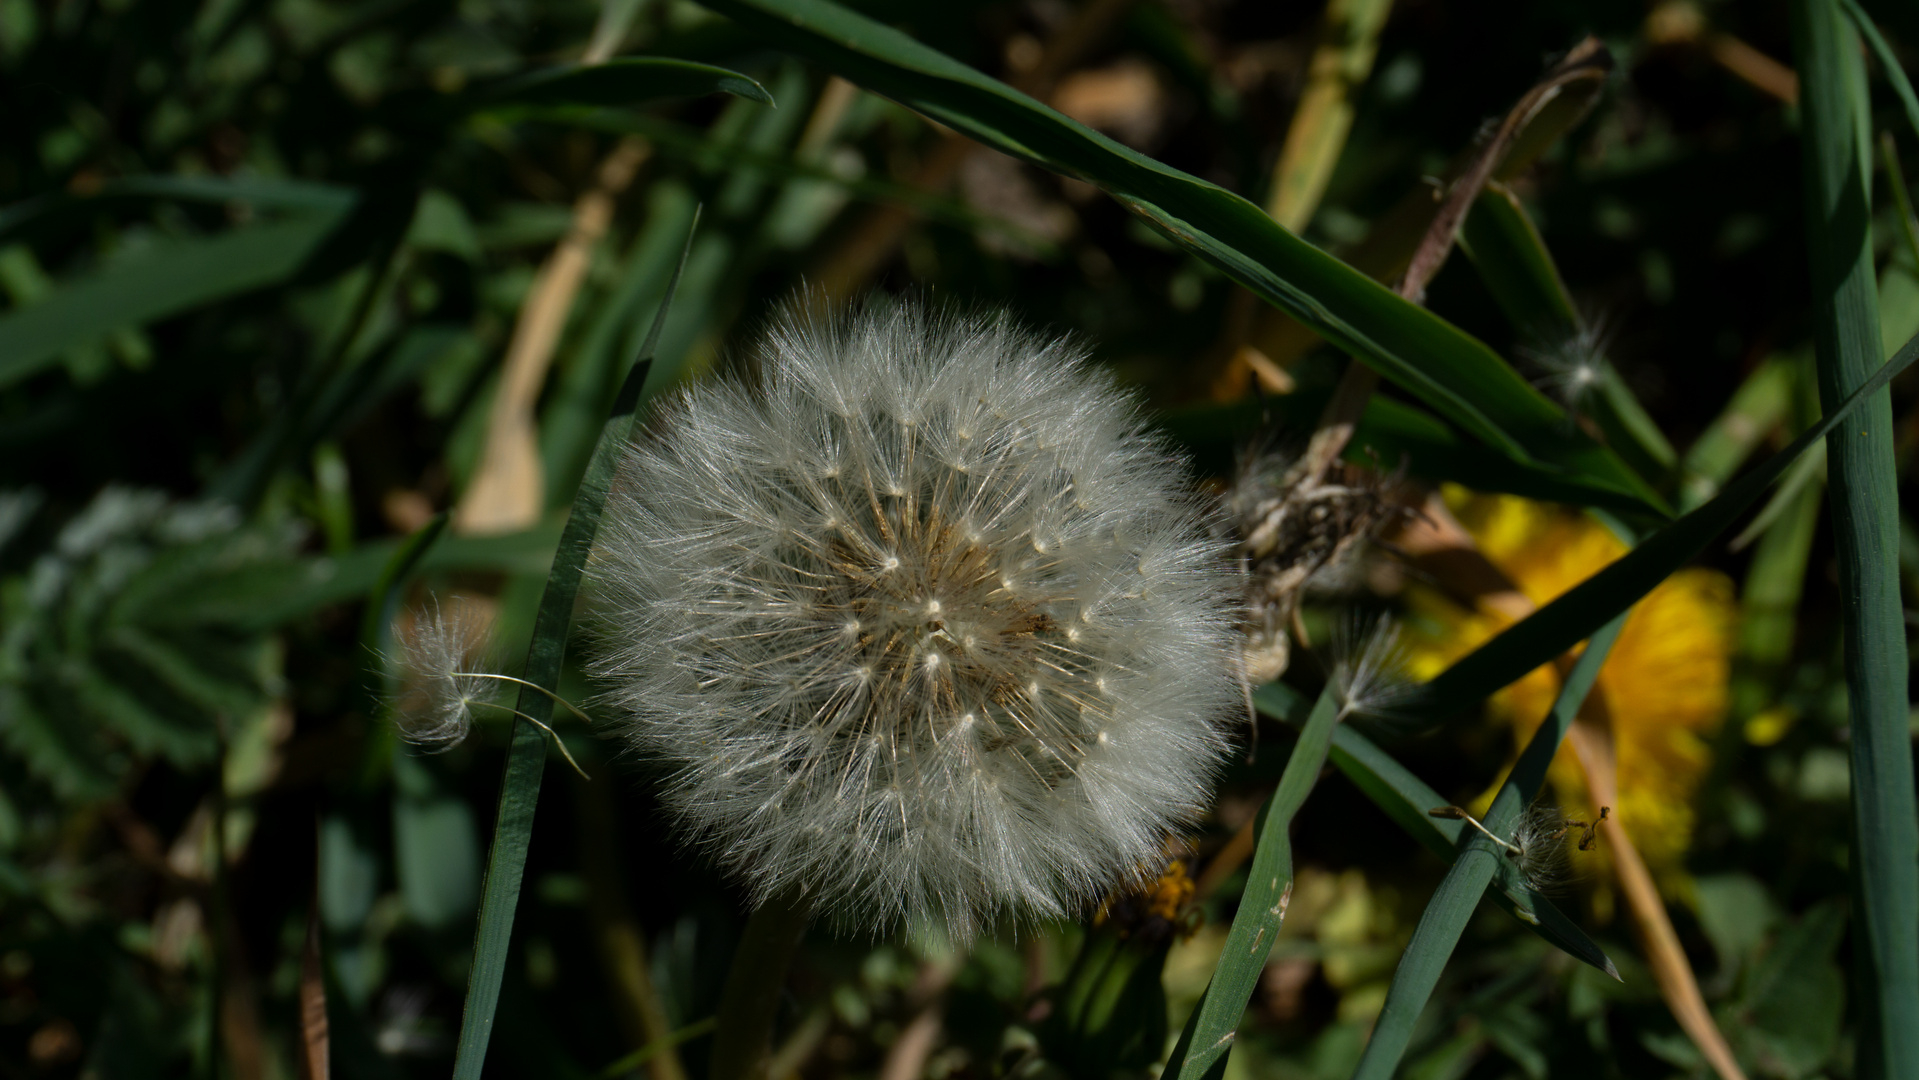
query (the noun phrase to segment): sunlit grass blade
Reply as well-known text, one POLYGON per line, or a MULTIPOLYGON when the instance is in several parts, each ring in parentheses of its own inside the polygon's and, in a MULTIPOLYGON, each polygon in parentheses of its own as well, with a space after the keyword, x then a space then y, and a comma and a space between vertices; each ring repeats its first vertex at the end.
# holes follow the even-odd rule
POLYGON ((1900 509, 1890 399, 1870 378, 1882 352, 1871 233, 1869 108, 1858 39, 1834 0, 1799 0, 1793 5, 1795 48, 1801 80, 1802 156, 1819 396, 1829 412, 1857 386, 1872 395, 1840 434, 1828 440, 1828 493, 1838 565, 1850 735, 1852 827, 1851 873, 1856 987, 1859 993, 1858 1077, 1919 1077, 1919 810, 1915 796, 1908 696, 1908 658, 1898 563, 1900 509))
MULTIPOLYGON (((1383 749, 1351 726, 1343 725, 1336 729, 1328 760, 1395 823, 1430 852, 1451 863, 1460 854, 1459 836, 1466 827, 1461 821, 1432 817, 1427 811, 1448 801, 1383 749)), ((1549 943, 1611 977, 1618 978, 1616 967, 1602 949, 1549 899, 1519 879, 1508 877, 1496 880, 1493 901, 1549 943)), ((1260 712, 1296 727, 1304 723, 1310 703, 1282 683, 1270 683, 1256 689, 1253 696, 1260 712)))
MULTIPOLYGON (((618 459, 639 421, 638 403, 659 335, 672 302, 679 275, 676 269, 647 340, 624 381, 601 430, 601 437, 576 494, 540 604, 522 678, 547 691, 522 690, 514 709, 538 720, 538 724, 515 719, 502 781, 493 839, 486 868, 474 952, 453 1074, 456 1080, 479 1080, 500 991, 546 756, 546 736, 539 726, 550 718, 575 602, 587 557, 592 547, 618 459)), ((681 270, 699 218, 696 214, 682 249, 681 270)))
MULTIPOLYGON (((1418 1020, 1479 901, 1497 877, 1514 876, 1512 864, 1487 837, 1474 830, 1428 904, 1396 971, 1385 1002, 1355 1074, 1355 1080, 1391 1078, 1411 1041, 1418 1020)), ((1486 830, 1508 838, 1545 780, 1546 771, 1592 687, 1627 617, 1622 614, 1596 633, 1570 671, 1550 712, 1532 737, 1484 819, 1486 830)))
MULTIPOLYGON (((1625 556, 1493 638, 1427 684, 1422 710, 1435 717, 1455 715, 1567 650, 1632 605, 1693 558, 1748 510, 1812 443, 1835 430, 1919 356, 1918 335, 1816 424, 1753 470, 1731 482, 1719 496, 1648 536, 1625 556)), ((1893 532, 1887 548, 1889 559, 1897 554, 1897 503, 1891 503, 1880 517, 1885 528, 1893 532)), ((1900 740, 1905 740, 1903 692, 1900 707, 1900 740)), ((1902 636, 1892 641, 1903 657, 1902 636)))
POLYGON ((827 0, 709 0, 707 5, 738 20, 773 42, 994 148, 1059 173, 1094 183, 1178 243, 1365 362, 1474 437, 1521 463, 1547 462, 1562 470, 1569 483, 1636 497, 1657 513, 1662 500, 1613 454, 1565 423, 1563 413, 1482 343, 1279 227, 1259 207, 1221 188, 1150 159, 905 35, 827 0))
POLYGON ((1336 693, 1330 688, 1318 700, 1300 733, 1275 792, 1260 810, 1255 835, 1255 847, 1247 883, 1211 982, 1193 1011, 1162 1074, 1162 1080, 1188 1080, 1217 1075, 1223 1070, 1242 1018, 1280 928, 1292 892, 1293 872, 1290 838, 1291 823, 1317 781, 1342 718, 1336 693))
POLYGON ((1681 460, 1678 499, 1681 512, 1693 510, 1717 495, 1734 473, 1788 415, 1800 380, 1803 358, 1775 354, 1765 359, 1744 379, 1722 411, 1692 443, 1681 460))

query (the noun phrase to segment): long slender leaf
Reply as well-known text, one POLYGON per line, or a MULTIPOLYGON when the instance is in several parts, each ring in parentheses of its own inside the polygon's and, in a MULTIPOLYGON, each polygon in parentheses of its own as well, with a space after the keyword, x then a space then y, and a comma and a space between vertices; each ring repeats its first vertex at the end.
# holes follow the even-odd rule
MULTIPOLYGON (((1517 329, 1539 346, 1550 351, 1589 333, 1543 239, 1518 197, 1503 185, 1491 184, 1479 196, 1461 234, 1461 243, 1488 288, 1517 329)), ((1614 450, 1643 477, 1662 481, 1677 459, 1673 448, 1610 363, 1599 363, 1593 393, 1577 405, 1586 410, 1614 450)))
POLYGON ((1821 402, 1830 411, 1849 394, 1870 391, 1868 405, 1828 440, 1829 494, 1838 564, 1850 731, 1853 849, 1851 857, 1857 976, 1861 997, 1858 1075, 1866 1078, 1919 1076, 1919 833, 1908 710, 1908 660, 1898 572, 1899 506, 1890 399, 1869 377, 1882 350, 1871 239, 1869 111, 1859 44, 1834 0, 1800 0, 1794 6, 1795 49, 1802 81, 1803 172, 1814 309, 1815 352, 1821 402))
POLYGON ((214 235, 170 241, 62 288, 38 304, 0 316, 0 389, 18 382, 53 364, 63 351, 122 327, 137 325, 250 290, 276 284, 291 276, 340 222, 344 213, 307 213, 214 235))
MULTIPOLYGON (((1435 717, 1456 714, 1567 650, 1632 605, 1700 552, 1752 506, 1810 444, 1834 431, 1919 356, 1918 335, 1816 424, 1759 466, 1730 483, 1720 495, 1647 537, 1625 556, 1493 638, 1428 684, 1422 708, 1435 717)), ((1894 530, 1888 556, 1897 556, 1895 503, 1882 516, 1886 528, 1894 530)), ((1902 639, 1895 637, 1893 643, 1903 657, 1902 639)))
POLYGON ((1745 378, 1723 410, 1689 447, 1681 463, 1678 501, 1681 512, 1690 511, 1715 496, 1732 475, 1787 416, 1799 382, 1800 358, 1775 354, 1765 359, 1745 378))
MULTIPOLYGON (((473 962, 453 1073, 455 1080, 479 1080, 500 991, 546 755, 546 741, 539 726, 516 717, 504 770, 493 840, 485 874, 473 962)), ((638 402, 680 274, 676 269, 649 334, 615 400, 574 502, 541 600, 522 678, 550 693, 557 689, 571 618, 586 559, 592 547, 619 456, 639 422, 638 402)), ((523 689, 514 708, 542 723, 550 718, 554 702, 544 693, 523 689)), ((699 218, 696 213, 682 248, 680 271, 684 268, 699 218)))
MULTIPOLYGON (((1515 876, 1512 864, 1488 838, 1473 830, 1427 906, 1394 975, 1385 1003, 1354 1075, 1355 1080, 1381 1080, 1392 1076, 1412 1039, 1417 1021, 1480 900, 1497 876, 1515 876)), ((1627 617, 1622 614, 1596 633, 1570 671, 1549 714, 1535 732, 1483 820, 1487 830, 1509 838, 1525 808, 1537 794, 1553 758, 1590 691, 1627 617)))
POLYGON ((523 74, 481 91, 475 104, 486 109, 520 105, 610 107, 626 107, 668 98, 703 96, 723 92, 771 106, 776 103, 767 90, 752 78, 731 70, 704 63, 661 57, 628 57, 597 64, 562 65, 523 74))
POLYGON ((1886 77, 1901 102, 1907 121, 1915 136, 1919 136, 1919 100, 1896 55, 1879 31, 1871 17, 1856 0, 1840 0, 1844 11, 1877 58, 1886 77))
POLYGON ((1647 509, 1663 512, 1662 502, 1617 457, 1565 423, 1562 412, 1482 343, 1279 227, 1259 207, 1217 186, 1145 157, 919 42, 827 0, 707 0, 708 5, 754 29, 779 47, 797 53, 1011 156, 1096 184, 1183 246, 1410 391, 1458 427, 1522 464, 1548 463, 1563 470, 1569 482, 1607 493, 1637 496, 1647 509))
POLYGON ((1239 1025, 1277 935, 1291 897, 1293 877, 1290 837, 1291 822, 1315 785, 1343 716, 1336 695, 1330 687, 1319 699, 1301 732, 1275 791, 1262 808, 1255 828, 1255 849, 1246 886, 1211 982, 1195 1007, 1166 1066, 1161 1080, 1221 1076, 1239 1025))
POLYGON ((351 209, 359 199, 354 189, 311 182, 254 176, 231 177, 175 175, 149 175, 110 179, 90 194, 78 195, 63 191, 24 200, 0 210, 0 243, 19 233, 44 229, 52 224, 95 214, 105 207, 158 200, 245 204, 257 211, 275 210, 339 215, 351 209))

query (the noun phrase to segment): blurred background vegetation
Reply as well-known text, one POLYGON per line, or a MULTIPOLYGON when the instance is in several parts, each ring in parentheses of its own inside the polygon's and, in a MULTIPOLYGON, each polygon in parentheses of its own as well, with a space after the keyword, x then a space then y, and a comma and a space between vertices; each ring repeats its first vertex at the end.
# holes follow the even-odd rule
MULTIPOLYGON (((453 597, 495 621, 507 663, 523 653, 560 524, 624 367, 649 328, 697 206, 704 208, 647 393, 724 364, 798 290, 914 292, 1075 335, 1165 416, 1215 483, 1270 412, 1309 426, 1344 359, 1094 190, 981 148, 798 60, 687 0, 0 0, 0 761, 0 1076, 297 1076, 300 987, 310 915, 320 931, 335 1069, 354 1077, 442 1076, 450 1065, 507 728, 430 758, 397 748, 378 707, 384 615, 365 604, 401 537, 452 513, 407 597, 453 597), (777 105, 720 93, 621 110, 485 101, 486 86, 532 67, 619 55, 685 57, 750 74, 777 105)), ((1793 49, 1784 3, 1526 3, 1500 9, 1438 0, 1018 0, 856 6, 1143 152, 1250 198, 1313 243, 1362 265, 1418 238, 1398 222, 1561 53, 1596 34, 1614 61, 1597 103, 1506 187, 1538 228, 1597 345, 1677 456, 1646 470, 1678 506, 1690 505, 1814 418, 1793 49)), ((1655 592, 1605 671, 1621 749, 1620 810, 1650 863, 1706 1002, 1750 1076, 1850 1076, 1846 721, 1833 566, 1814 461, 1746 537, 1655 592)), ((701 1075, 710 1016, 743 918, 736 890, 672 844, 644 773, 578 725, 561 727, 592 782, 549 768, 489 1062, 498 1076, 701 1075), (681 1055, 632 1056, 664 1030, 687 1034, 681 1055)), ((987 1076, 1028 1066, 1037 1039, 1065 1071, 1142 1070, 1162 1049, 1080 1047, 1047 1028, 1041 989, 1067 976, 1085 929, 1030 927, 955 956, 931 945, 812 936, 796 967, 780 1029, 775 1076, 987 1076)), ((1489 906, 1473 924, 1416 1038, 1403 1075, 1426 1078, 1698 1076, 1708 1066, 1664 1005, 1599 852, 1582 860, 1559 900, 1618 963, 1619 983, 1570 960, 1489 906)), ((1421 909, 1446 867, 1335 774, 1299 815, 1295 893, 1228 1076, 1347 1076, 1421 909)), ((1266 721, 1256 757, 1233 768, 1190 858, 1200 889, 1166 955, 1160 1023, 1176 1031, 1211 974, 1244 870, 1206 868, 1275 783, 1291 734, 1266 721)), ((1451 487, 1445 498, 1486 555, 1538 602, 1617 556, 1602 528, 1573 511, 1451 487)), ((1465 806, 1489 792, 1553 694, 1545 675, 1497 697, 1483 722, 1393 747, 1430 785, 1465 806)), ((1305 612, 1309 630, 1349 603, 1404 612, 1416 667, 1431 673, 1493 632, 1388 550, 1305 612)), ((1563 345, 1512 318, 1488 276, 1462 255, 1432 280, 1426 304, 1580 406, 1563 345)), ((1875 180, 1881 316, 1888 352, 1919 329, 1919 284, 1901 184, 1875 180)), ((1875 94, 1892 138, 1878 164, 1919 170, 1919 148, 1889 95, 1875 94)), ((1919 45, 1919 15, 1891 3, 1871 6, 1896 50, 1919 45)), ((1919 435, 1910 389, 1894 389, 1902 479, 1919 435)), ((1407 461, 1414 478, 1470 478, 1470 462, 1407 461)), ((1590 814, 1579 770, 1561 762, 1557 797, 1590 814)), ((1902 521, 1907 596, 1919 583, 1919 537, 1902 521)), ((1288 678, 1316 691, 1320 668, 1297 657, 1288 678)))

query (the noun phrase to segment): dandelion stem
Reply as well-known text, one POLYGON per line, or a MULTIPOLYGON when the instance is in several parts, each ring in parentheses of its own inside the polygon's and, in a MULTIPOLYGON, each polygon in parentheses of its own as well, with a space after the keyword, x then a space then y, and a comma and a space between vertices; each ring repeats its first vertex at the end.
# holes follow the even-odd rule
POLYGON ((766 1080, 772 1026, 789 967, 812 915, 811 903, 791 889, 765 900, 749 919, 729 971, 717 1015, 718 1025, 709 1072, 710 1080, 766 1080))
POLYGON ((546 723, 512 707, 482 700, 471 700, 470 704, 492 707, 510 713, 535 725, 549 735, 562 756, 578 775, 584 780, 591 781, 590 777, 572 756, 557 733, 546 723))

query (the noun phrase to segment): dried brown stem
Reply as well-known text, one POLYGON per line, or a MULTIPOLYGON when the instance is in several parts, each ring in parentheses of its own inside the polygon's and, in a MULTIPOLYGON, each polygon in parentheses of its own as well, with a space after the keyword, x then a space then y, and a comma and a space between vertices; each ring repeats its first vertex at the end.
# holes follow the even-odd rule
POLYGON ((576 200, 570 228, 541 267, 521 307, 492 404, 481 462, 454 515, 458 529, 469 534, 505 533, 526 529, 537 521, 544 504, 544 483, 533 410, 595 247, 610 226, 619 196, 629 187, 651 151, 648 144, 635 136, 623 139, 599 165, 594 185, 576 200))

